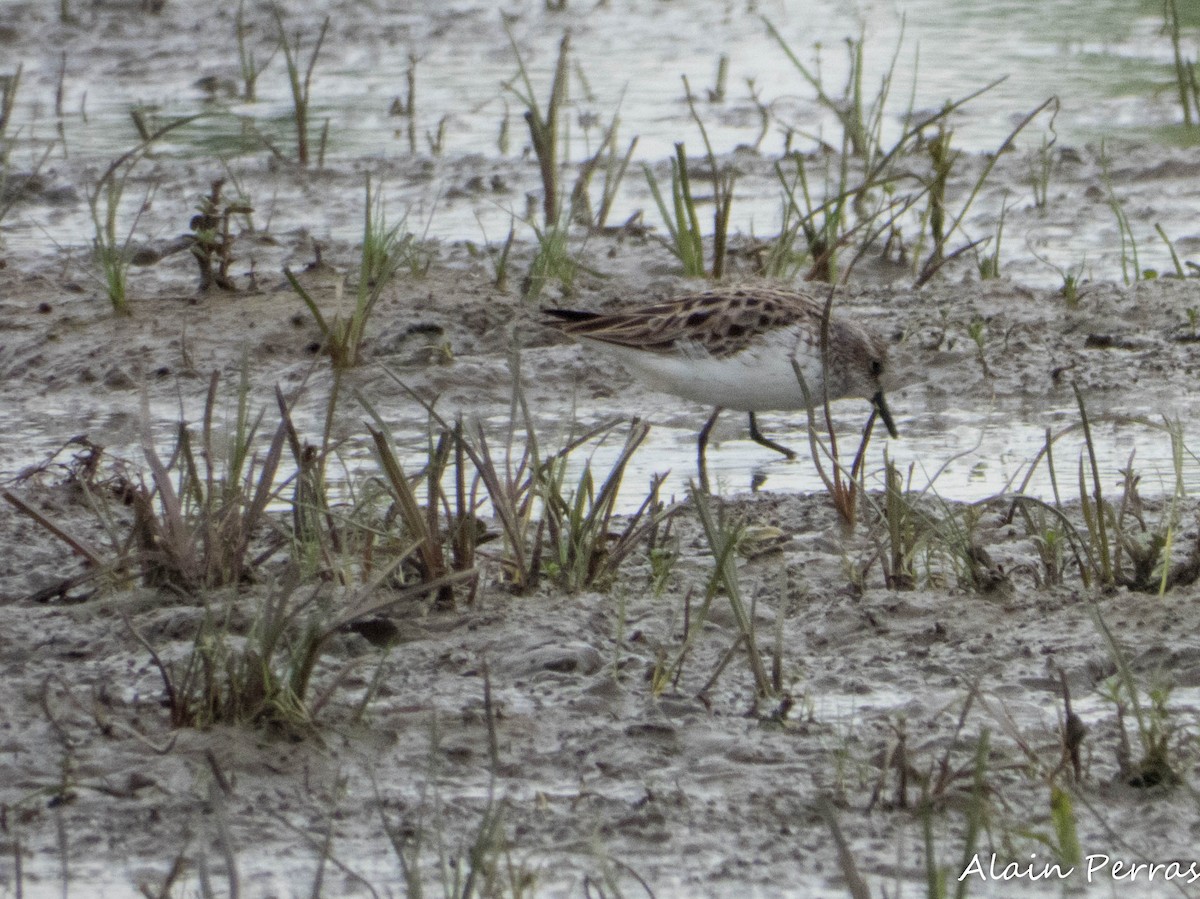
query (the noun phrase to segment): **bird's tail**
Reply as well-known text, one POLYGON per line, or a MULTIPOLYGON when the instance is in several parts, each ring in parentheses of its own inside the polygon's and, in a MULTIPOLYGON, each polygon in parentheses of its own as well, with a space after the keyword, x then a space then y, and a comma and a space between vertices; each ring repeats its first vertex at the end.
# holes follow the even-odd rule
POLYGON ((557 308, 542 308, 541 313, 551 319, 545 323, 554 326, 567 326, 573 323, 579 323, 592 321, 600 317, 599 313, 588 311, 557 308))

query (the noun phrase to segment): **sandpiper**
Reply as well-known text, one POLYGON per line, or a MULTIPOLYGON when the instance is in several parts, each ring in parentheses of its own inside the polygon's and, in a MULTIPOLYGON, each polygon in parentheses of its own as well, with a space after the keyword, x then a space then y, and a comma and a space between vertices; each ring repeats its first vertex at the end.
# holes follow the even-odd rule
POLYGON ((715 289, 621 312, 606 314, 567 309, 546 309, 547 324, 567 334, 601 345, 655 389, 717 407, 698 435, 698 464, 701 487, 708 492, 705 452, 709 435, 722 409, 749 412, 750 435, 756 442, 794 459, 795 452, 761 435, 755 417, 756 411, 782 411, 808 408, 792 362, 797 363, 814 403, 850 397, 870 399, 891 436, 898 435, 883 394, 888 377, 887 347, 883 338, 857 322, 831 315, 825 361, 821 350, 825 300, 809 292, 755 286, 715 289))

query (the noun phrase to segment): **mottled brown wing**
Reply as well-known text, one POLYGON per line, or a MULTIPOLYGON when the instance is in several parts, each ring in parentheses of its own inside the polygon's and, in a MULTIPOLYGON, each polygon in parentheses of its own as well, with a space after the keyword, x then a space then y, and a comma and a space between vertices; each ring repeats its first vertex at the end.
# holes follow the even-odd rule
POLYGON ((823 309, 821 301, 807 294, 766 288, 743 288, 709 291, 627 311, 605 314, 567 310, 548 309, 543 311, 557 319, 546 323, 570 335, 652 352, 667 353, 697 349, 719 358, 738 353, 759 336, 770 331, 808 321, 815 332, 819 330, 823 309))

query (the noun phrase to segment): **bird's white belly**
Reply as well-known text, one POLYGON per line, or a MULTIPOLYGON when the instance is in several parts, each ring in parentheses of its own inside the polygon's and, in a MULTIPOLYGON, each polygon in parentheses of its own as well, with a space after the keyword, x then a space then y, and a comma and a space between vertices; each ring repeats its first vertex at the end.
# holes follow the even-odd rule
MULTIPOLYGON (((750 349, 731 357, 722 358, 660 354, 611 345, 604 347, 651 387, 707 405, 742 411, 792 410, 805 408, 804 398, 791 363, 792 356, 783 346, 766 347, 760 352, 750 349)), ((802 370, 815 402, 820 402, 822 386, 821 369, 819 360, 803 360, 802 370)))

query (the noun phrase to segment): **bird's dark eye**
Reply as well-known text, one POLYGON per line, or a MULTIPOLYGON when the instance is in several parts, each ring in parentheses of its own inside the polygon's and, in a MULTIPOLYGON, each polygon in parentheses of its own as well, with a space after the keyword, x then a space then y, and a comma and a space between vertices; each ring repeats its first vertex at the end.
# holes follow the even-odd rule
POLYGON ((876 359, 871 361, 871 365, 870 367, 872 376, 877 377, 881 375, 883 371, 883 364, 880 360, 876 359))

